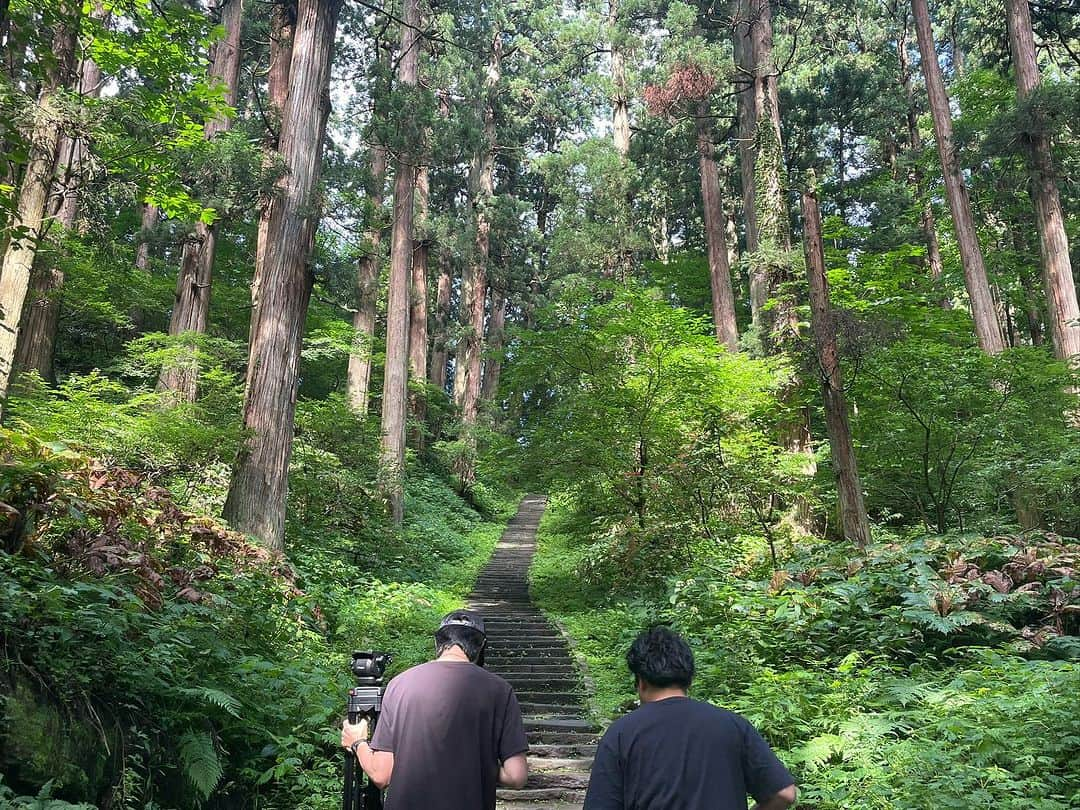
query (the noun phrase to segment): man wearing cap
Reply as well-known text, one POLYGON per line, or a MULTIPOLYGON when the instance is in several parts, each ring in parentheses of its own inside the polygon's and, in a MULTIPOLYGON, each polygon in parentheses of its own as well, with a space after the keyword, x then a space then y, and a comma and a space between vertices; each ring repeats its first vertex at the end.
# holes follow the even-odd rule
POLYGON ((353 752, 373 783, 387 789, 386 810, 495 810, 497 784, 518 789, 526 784, 528 744, 516 695, 504 679, 482 668, 486 638, 482 616, 474 612, 462 610, 447 614, 435 635, 436 660, 413 667, 393 678, 386 688, 378 724, 369 743, 367 721, 342 726, 341 744, 353 752))

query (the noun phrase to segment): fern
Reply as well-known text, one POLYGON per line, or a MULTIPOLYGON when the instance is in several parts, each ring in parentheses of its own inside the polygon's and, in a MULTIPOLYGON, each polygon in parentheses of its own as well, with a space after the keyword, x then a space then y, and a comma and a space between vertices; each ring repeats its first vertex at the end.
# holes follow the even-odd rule
POLYGON ((232 696, 219 690, 207 687, 180 688, 180 694, 192 697, 208 705, 222 710, 234 718, 240 718, 241 703, 232 696))
POLYGON ((179 759, 186 777, 203 799, 208 798, 221 780, 223 771, 212 736, 205 731, 189 731, 180 737, 179 759))

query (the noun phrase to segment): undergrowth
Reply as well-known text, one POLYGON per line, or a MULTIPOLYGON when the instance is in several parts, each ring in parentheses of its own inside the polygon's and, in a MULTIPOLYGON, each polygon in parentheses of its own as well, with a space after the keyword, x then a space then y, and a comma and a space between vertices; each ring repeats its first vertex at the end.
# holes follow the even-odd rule
POLYGON ((336 744, 352 649, 378 648, 395 654, 392 673, 430 657, 437 618, 460 603, 496 541, 511 505, 507 499, 487 518, 467 506, 441 475, 418 466, 410 477, 408 522, 397 534, 372 517, 373 484, 351 457, 363 455, 364 437, 335 445, 320 431, 337 417, 323 404, 301 408, 304 429, 292 478, 288 557, 276 556, 190 508, 190 504, 220 497, 212 482, 186 502, 170 485, 175 479, 152 464, 124 466, 116 460, 138 461, 137 437, 101 459, 26 432, 4 431, 0 438, 0 499, 5 505, 0 573, 0 694, 2 702, 0 803, 47 808, 85 801, 100 807, 177 808, 199 807, 332 808, 340 801, 340 752, 336 744))
POLYGON ((996 807, 1061 809, 1080 806, 1080 721, 1074 696, 1080 691, 1080 597, 1076 542, 1043 533, 989 537, 974 535, 890 536, 886 535, 861 558, 816 539, 791 546, 775 571, 760 548, 725 549, 714 545, 696 549, 693 564, 661 582, 643 586, 605 574, 594 553, 606 540, 592 535, 569 497, 555 497, 541 527, 531 589, 540 606, 569 629, 596 685, 595 704, 604 720, 634 707, 633 683, 623 657, 636 632, 653 623, 668 623, 687 636, 696 653, 699 671, 691 694, 742 713, 759 728, 798 777, 803 806, 829 810, 857 807, 896 809, 996 807))

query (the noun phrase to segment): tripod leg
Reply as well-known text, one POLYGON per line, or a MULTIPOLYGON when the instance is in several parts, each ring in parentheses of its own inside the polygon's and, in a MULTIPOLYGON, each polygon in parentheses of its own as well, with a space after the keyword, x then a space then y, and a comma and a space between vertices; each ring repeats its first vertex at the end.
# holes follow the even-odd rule
POLYGON ((360 783, 356 759, 351 752, 345 752, 342 810, 361 810, 362 806, 361 802, 360 783))

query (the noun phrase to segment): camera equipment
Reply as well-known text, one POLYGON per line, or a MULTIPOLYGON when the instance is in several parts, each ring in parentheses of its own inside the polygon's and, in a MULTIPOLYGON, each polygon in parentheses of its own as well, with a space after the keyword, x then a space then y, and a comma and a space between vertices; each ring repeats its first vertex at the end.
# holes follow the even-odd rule
MULTIPOLYGON (((354 724, 367 717, 370 731, 374 732, 381 709, 384 689, 383 681, 385 670, 392 660, 392 656, 387 653, 367 651, 357 651, 352 654, 350 669, 356 679, 356 686, 349 690, 347 707, 348 723, 354 724)), ((343 800, 343 810, 379 810, 383 807, 382 794, 379 788, 367 779, 353 752, 347 750, 345 757, 343 800)))

